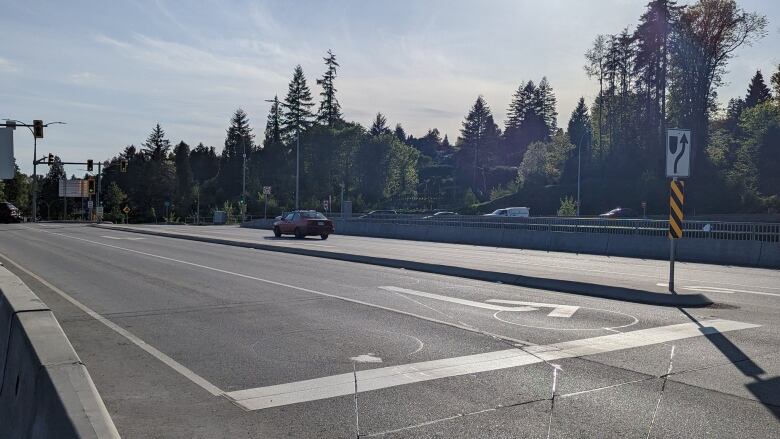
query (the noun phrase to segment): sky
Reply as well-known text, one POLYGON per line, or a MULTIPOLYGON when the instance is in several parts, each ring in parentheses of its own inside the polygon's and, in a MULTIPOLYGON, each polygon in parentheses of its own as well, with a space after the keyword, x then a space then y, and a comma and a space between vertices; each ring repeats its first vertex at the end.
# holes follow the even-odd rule
MULTIPOLYGON (((581 95, 590 105, 597 93, 597 84, 585 76, 583 55, 596 35, 617 33, 627 26, 635 27, 647 0, 519 0, 463 1, 459 0, 309 1, 166 1, 162 0, 80 1, 0 0, 0 119, 63 121, 68 124, 51 126, 38 143, 39 157, 52 152, 67 161, 106 160, 116 155, 128 144, 140 145, 158 121, 173 144, 183 140, 193 147, 200 142, 221 150, 230 118, 238 107, 245 109, 259 141, 262 137, 270 104, 265 101, 277 95, 283 99, 295 65, 301 64, 316 101, 320 90, 315 81, 324 73, 323 57, 332 49, 340 64, 336 84, 345 119, 369 126, 377 111, 385 114, 391 127, 400 122, 409 134, 420 136, 434 126, 455 141, 464 117, 478 95, 483 95, 501 127, 509 101, 520 83, 547 77, 558 98, 559 126, 564 126, 581 95)), ((751 47, 740 48, 718 93, 722 101, 744 95, 749 80, 758 68, 768 77, 780 61, 780 2, 773 0, 737 0, 742 8, 768 16, 768 35, 751 47)), ((32 172, 32 136, 19 130, 15 134, 16 159, 24 173, 32 172)), ((77 166, 67 172, 80 173, 77 166)))

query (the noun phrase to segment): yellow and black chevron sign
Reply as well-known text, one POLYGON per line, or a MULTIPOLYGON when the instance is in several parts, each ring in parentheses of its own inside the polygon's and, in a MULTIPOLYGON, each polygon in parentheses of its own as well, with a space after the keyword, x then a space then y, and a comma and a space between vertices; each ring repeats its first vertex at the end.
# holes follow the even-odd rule
POLYGON ((672 180, 670 187, 670 206, 669 229, 669 233, 668 235, 670 239, 678 239, 682 238, 683 234, 682 226, 683 218, 684 192, 684 182, 680 181, 672 180))

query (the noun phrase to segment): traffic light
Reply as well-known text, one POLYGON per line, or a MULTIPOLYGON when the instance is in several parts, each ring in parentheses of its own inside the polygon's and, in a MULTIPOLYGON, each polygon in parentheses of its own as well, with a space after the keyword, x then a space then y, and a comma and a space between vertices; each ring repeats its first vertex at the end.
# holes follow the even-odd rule
POLYGON ((48 165, 53 165, 54 163, 54 157, 53 153, 49 153, 48 156, 48 165))
POLYGON ((88 172, 92 172, 93 170, 93 161, 92 159, 88 159, 87 162, 87 170, 88 172))
POLYGON ((120 163, 120 170, 122 173, 126 173, 127 171, 128 166, 128 162, 126 159, 122 159, 120 163))
POLYGON ((92 177, 91 176, 88 180, 88 194, 91 195, 95 194, 95 179, 92 177))
POLYGON ((37 138, 42 138, 44 137, 43 132, 43 128, 44 128, 42 120, 34 120, 33 123, 33 130, 34 138, 39 139, 37 138))

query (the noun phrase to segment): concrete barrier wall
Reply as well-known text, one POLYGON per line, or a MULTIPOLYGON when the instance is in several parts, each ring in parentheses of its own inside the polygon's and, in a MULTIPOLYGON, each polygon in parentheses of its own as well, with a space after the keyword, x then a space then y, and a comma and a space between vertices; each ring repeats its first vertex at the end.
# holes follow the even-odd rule
MULTIPOLYGON (((365 221, 345 220, 335 218, 334 222, 337 234, 462 244, 517 248, 651 259, 669 259, 669 243, 667 238, 628 234, 586 233, 518 230, 499 228, 479 228, 426 225, 408 225, 365 221)), ((780 268, 780 243, 749 241, 685 238, 678 241, 676 257, 680 261, 775 268, 780 268)), ((273 220, 256 220, 241 224, 243 227, 270 229, 273 220)))
POLYGON ((76 353, 53 314, 21 280, 4 268, 0 266, 0 364, 2 371, 0 378, 0 438, 120 438, 118 433, 88 372, 76 353))

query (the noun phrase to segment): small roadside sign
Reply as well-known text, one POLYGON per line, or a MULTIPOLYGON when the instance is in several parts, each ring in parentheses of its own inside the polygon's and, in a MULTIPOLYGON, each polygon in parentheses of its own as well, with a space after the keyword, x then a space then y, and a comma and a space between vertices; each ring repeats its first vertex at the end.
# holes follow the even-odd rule
POLYGON ((684 182, 682 181, 672 180, 670 186, 670 206, 669 229, 668 235, 670 239, 680 239, 683 235, 682 225, 684 218, 683 212, 684 200, 684 182))
POLYGON ((672 178, 686 178, 690 176, 690 163, 692 146, 690 129, 679 129, 676 128, 667 130, 666 159, 666 176, 672 178))
POLYGON ((125 206, 122 210, 125 214, 129 214, 130 210, 131 209, 127 206, 125 206))
POLYGON ((98 206, 97 208, 96 206, 96 214, 98 218, 102 217, 104 212, 103 213, 103 208, 102 206, 98 206))
POLYGON ((94 204, 92 200, 89 200, 88 203, 88 209, 93 209, 94 204))
POLYGON ((323 200, 323 207, 324 211, 329 211, 329 201, 327 200, 323 200))
POLYGON ((263 194, 266 195, 270 195, 271 193, 271 186, 263 186, 263 194))

